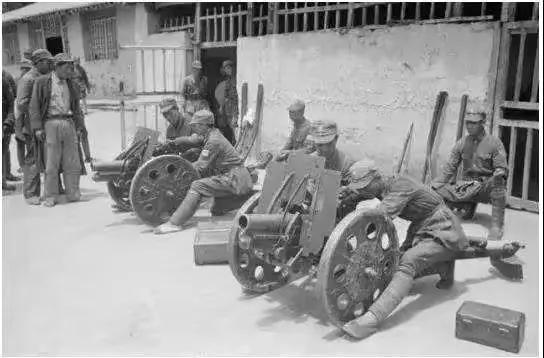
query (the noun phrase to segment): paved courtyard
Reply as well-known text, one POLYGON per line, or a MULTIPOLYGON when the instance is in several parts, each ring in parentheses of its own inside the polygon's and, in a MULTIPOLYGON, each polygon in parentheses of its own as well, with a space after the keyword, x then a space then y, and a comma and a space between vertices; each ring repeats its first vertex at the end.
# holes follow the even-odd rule
MULTIPOLYGON (((313 284, 303 279, 270 293, 258 296, 248 296, 243 293, 226 265, 195 266, 193 262, 194 229, 158 237, 130 213, 113 213, 104 183, 94 183, 86 176, 82 181, 83 202, 60 205, 52 209, 26 206, 20 193, 2 197, 3 283, 3 355, 341 355, 345 356, 378 355, 454 355, 507 356, 512 354, 473 343, 457 340, 454 335, 455 313, 463 301, 471 300, 521 311, 527 315, 525 340, 520 355, 536 355, 538 351, 538 301, 540 246, 538 234, 538 215, 521 211, 507 210, 505 239, 524 241, 528 246, 518 254, 526 262, 524 282, 508 282, 490 269, 489 260, 479 259, 458 263, 456 270, 456 281, 453 289, 442 291, 434 287, 435 277, 427 277, 417 281, 410 295, 390 318, 381 332, 361 342, 348 341, 326 319, 325 313, 313 292, 313 284)), ((94 157, 111 160, 119 149, 118 112, 93 112, 87 120, 94 157)), ((490 206, 480 205, 475 222, 463 224, 469 235, 485 235, 490 219, 490 206)), ((398 221, 398 228, 401 238, 406 230, 405 223, 398 221)))

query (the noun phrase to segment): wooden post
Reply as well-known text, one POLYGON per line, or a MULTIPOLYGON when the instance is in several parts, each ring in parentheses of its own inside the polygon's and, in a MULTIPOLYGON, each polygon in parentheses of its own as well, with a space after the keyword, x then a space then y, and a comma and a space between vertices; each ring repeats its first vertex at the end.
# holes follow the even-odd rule
POLYGON ((155 111, 155 130, 158 131, 158 125, 159 125, 158 123, 159 117, 158 104, 156 104, 154 105, 155 111))
MULTIPOLYGON (((303 32, 306 32, 308 27, 308 12, 306 11, 307 9, 307 2, 305 2, 304 5, 304 10, 305 10, 303 14, 303 32)), ((349 22, 349 19, 348 20, 349 22)))
POLYGON ((145 92, 146 92, 145 79, 145 72, 144 55, 144 50, 142 49, 140 49, 141 61, 142 83, 142 91, 145 92))
POLYGON ((206 42, 210 42, 211 40, 211 31, 210 20, 209 15, 210 17, 209 8, 207 8, 206 11, 206 29, 205 40, 206 42))
POLYGON ((511 132, 510 133, 509 154, 508 159, 508 168, 507 191, 507 196, 510 196, 512 192, 512 186, 514 170, 515 159, 517 140, 517 127, 510 127, 511 132))
POLYGON ((143 105, 144 121, 144 127, 148 128, 147 127, 147 108, 146 104, 143 105))
POLYGON ((527 133, 525 150, 524 163, 523 177, 522 192, 522 199, 527 201, 530 175, 530 171, 532 155, 533 143, 533 128, 527 128, 527 133))
POLYGON ((337 9, 335 12, 335 27, 337 30, 340 26, 340 10, 337 9))
POLYGON ((407 6, 406 2, 402 2, 401 9, 401 11, 400 20, 403 21, 405 20, 406 8, 406 4, 407 6))
MULTIPOLYGON (((294 19, 294 28, 293 32, 298 32, 299 16, 299 15, 295 10, 294 14, 293 13, 294 19)), ((295 4, 295 9, 296 11, 297 7, 296 2, 295 4)))
POLYGON ((538 89, 539 83, 539 59, 538 61, 539 53, 539 45, 537 41, 537 43, 536 54, 533 73, 532 84, 531 97, 530 101, 532 102, 536 102, 537 100, 538 89))
POLYGON ((201 56, 200 50, 201 38, 201 22, 200 18, 201 10, 201 4, 200 2, 196 2, 195 6, 194 27, 195 39, 193 43, 193 60, 200 60, 201 56))
POLYGON ((451 17, 452 9, 452 3, 450 2, 448 2, 446 3, 445 18, 447 18, 451 17))
POLYGON ((234 22, 233 11, 233 7, 234 6, 230 5, 229 20, 229 37, 230 41, 234 41, 234 22))
POLYGON ((354 6, 352 2, 349 2, 348 4, 347 23, 347 28, 352 28, 353 26, 354 10, 354 6))
POLYGON ((380 13, 379 5, 375 5, 374 8, 374 24, 377 25, 379 24, 379 11, 380 13))
POLYGON ((155 49, 153 49, 151 50, 152 56, 152 76, 153 88, 153 92, 156 92, 156 88, 155 67, 155 49))
POLYGON ((239 3, 238 8, 238 37, 242 37, 243 35, 243 18, 241 10, 241 6, 239 3))
POLYGON ((213 14, 213 25, 214 31, 213 42, 217 42, 218 40, 219 25, 218 21, 217 12, 217 8, 214 7, 213 14))
POLYGON ((227 38, 225 34, 226 32, 226 16, 224 11, 224 7, 221 7, 221 41, 227 41, 227 38))
POLYGON ((248 11, 246 21, 247 25, 247 36, 253 36, 253 2, 248 2, 248 11))
POLYGON ((513 13, 515 8, 515 3, 505 2, 502 3, 501 18, 501 22, 506 22, 510 21, 513 17, 513 13))
POLYGON ((164 90, 166 93, 167 89, 167 84, 166 67, 166 50, 164 49, 162 49, 163 61, 163 78, 164 90))
POLYGON ((463 3, 461 2, 455 2, 453 5, 453 16, 456 17, 461 17, 463 12, 463 3))
POLYGON ((514 101, 519 101, 520 95, 522 75, 523 75, 523 67, 525 47, 526 37, 527 33, 525 29, 522 29, 520 38, 520 42, 518 56, 518 60, 516 73, 515 86, 514 97, 514 101))
POLYGON ((317 9, 317 6, 314 6, 314 26, 313 31, 317 31, 319 28, 319 13, 317 9))
POLYGON ((416 9, 415 16, 415 20, 418 21, 421 19, 421 4, 420 2, 416 2, 416 9))
POLYGON ((391 24, 392 20, 392 3, 388 3, 387 5, 387 9, 386 22, 387 24, 391 24))
POLYGON ((431 2, 430 12, 429 19, 434 19, 435 11, 435 3, 433 2, 431 2))
POLYGON ((481 9, 481 16, 485 16, 486 14, 486 10, 487 10, 486 8, 487 2, 483 1, 485 2, 482 2, 481 9))
MULTIPOLYGON (((539 18, 539 2, 534 2, 533 5, 532 20, 538 20, 539 18)), ((538 55, 538 50, 537 53, 538 55)))
POLYGON ((456 137, 456 141, 458 141, 463 136, 464 126, 464 121, 466 110, 468 98, 468 95, 464 94, 461 99, 460 111, 459 114, 457 132, 456 137))
POLYGON ((366 25, 367 23, 367 6, 364 6, 362 10, 362 25, 366 25))
POLYGON ((258 36, 261 36, 263 33, 263 6, 261 3, 259 6, 259 13, 258 30, 258 36))
POLYGON ((278 3, 276 2, 269 2, 268 5, 268 15, 267 34, 277 34, 279 29, 278 28, 278 3))
POLYGON ((324 21, 324 29, 328 29, 329 13, 329 11, 327 10, 325 10, 324 21))

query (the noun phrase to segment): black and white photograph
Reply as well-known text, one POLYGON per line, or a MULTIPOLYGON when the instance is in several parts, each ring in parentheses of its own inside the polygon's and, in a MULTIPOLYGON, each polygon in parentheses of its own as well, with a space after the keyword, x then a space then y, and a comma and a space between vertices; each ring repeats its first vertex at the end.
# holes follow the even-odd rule
POLYGON ((541 2, 147 2, 2 2, 2 314, 1 355, 7 357, 130 356, 288 356, 451 357, 542 356, 542 175, 541 90, 541 2))

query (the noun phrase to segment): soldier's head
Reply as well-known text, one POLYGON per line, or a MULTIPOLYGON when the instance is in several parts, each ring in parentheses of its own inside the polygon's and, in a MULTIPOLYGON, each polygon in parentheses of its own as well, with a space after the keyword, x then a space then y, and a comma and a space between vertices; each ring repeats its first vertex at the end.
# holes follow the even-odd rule
POLYGON ((313 124, 309 134, 309 140, 314 143, 315 147, 317 151, 318 155, 326 158, 330 157, 336 150, 336 145, 338 137, 338 131, 337 124, 332 121, 317 121, 313 123, 313 124))
POLYGON ((290 119, 294 122, 300 122, 304 119, 305 103, 301 100, 296 100, 288 107, 289 115, 290 119))
POLYGON ((29 71, 30 70, 31 70, 33 65, 31 61, 25 58, 23 58, 20 63, 21 76, 22 75, 23 75, 29 71))
POLYGON ((382 175, 380 171, 372 160, 366 159, 358 161, 352 165, 349 171, 349 187, 358 192, 361 200, 369 200, 375 198, 381 198, 383 191, 385 187, 382 175))
POLYGON ((169 123, 173 125, 177 125, 181 117, 180 115, 179 108, 175 99, 171 97, 169 98, 165 98, 160 102, 159 106, 160 110, 164 117, 169 123))
POLYGON ((482 112, 471 112, 465 114, 465 124, 469 135, 474 136, 479 134, 483 132, 485 128, 486 114, 482 112))
POLYGON ((61 80, 68 79, 73 77, 74 67, 74 63, 72 58, 68 55, 64 53, 60 53, 56 55, 55 54, 54 59, 55 73, 61 80))
POLYGON ((202 69, 202 65, 200 61, 196 60, 192 62, 192 72, 195 77, 196 77, 200 76, 202 69))
POLYGON ((229 77, 233 75, 233 71, 234 65, 233 61, 229 60, 225 60, 222 64, 221 71, 224 75, 229 77))
POLYGON ((190 125, 193 131, 199 135, 205 135, 213 128, 214 122, 214 117, 213 113, 207 110, 200 110, 193 114, 190 125))
POLYGON ((51 65, 53 58, 51 54, 48 50, 44 49, 38 49, 33 52, 31 56, 33 65, 34 65, 40 74, 48 74, 51 70, 51 65))

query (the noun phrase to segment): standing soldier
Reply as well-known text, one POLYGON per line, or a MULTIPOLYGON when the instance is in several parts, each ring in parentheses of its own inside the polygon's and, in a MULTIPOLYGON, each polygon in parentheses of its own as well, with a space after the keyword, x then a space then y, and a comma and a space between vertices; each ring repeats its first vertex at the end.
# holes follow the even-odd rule
POLYGON ((73 72, 73 61, 67 54, 61 53, 54 56, 55 70, 49 74, 37 78, 34 84, 30 108, 31 126, 38 140, 46 142, 45 195, 44 206, 51 207, 55 205, 59 197, 58 176, 60 166, 62 165, 67 201, 80 201, 79 181, 82 165, 80 161, 78 149, 78 135, 85 131, 84 124, 79 102, 79 92, 72 80, 73 72))
POLYGON ((74 80, 77 85, 80 91, 80 96, 81 100, 82 108, 85 114, 88 114, 87 108, 87 104, 86 100, 87 92, 90 91, 90 83, 85 69, 81 66, 79 57, 74 58, 74 80))
MULTIPOLYGON (((14 107, 15 123, 15 136, 17 147, 17 154, 18 162, 20 167, 19 172, 23 172, 24 165, 25 159, 25 141, 24 137, 22 133, 22 118, 19 112, 19 107, 16 102, 14 107)), ((21 59, 20 66, 21 74, 17 81, 17 89, 24 85, 22 80, 25 74, 31 70, 33 66, 32 61, 26 58, 21 59)))
MULTIPOLYGON (((398 217, 411 222, 401 249, 402 255, 398 266, 388 286, 363 315, 344 325, 342 329, 352 336, 358 338, 364 338, 376 332, 381 324, 393 311, 409 293, 415 277, 426 269, 439 262, 452 260, 459 251, 467 248, 469 244, 458 219, 455 215, 444 203, 441 197, 427 187, 408 177, 383 177, 378 169, 369 161, 359 161, 353 165, 350 171, 351 182, 348 188, 359 195, 359 200, 365 200, 377 198, 382 200, 376 209, 392 219, 398 217)), ((453 280, 438 282, 438 288, 448 288, 453 284, 453 280)))
POLYGON ((3 123, 4 123, 2 144, 3 148, 3 169, 5 179, 9 181, 17 181, 21 179, 11 173, 11 157, 10 148, 11 136, 14 132, 15 126, 14 120, 15 116, 14 104, 13 102, 15 98, 17 89, 16 82, 11 74, 3 70, 2 72, 3 82, 6 81, 7 88, 10 92, 10 97, 11 103, 9 104, 10 112, 8 120, 9 124, 5 122, 6 118, 3 118, 3 123))
POLYGON ((486 133, 484 125, 486 119, 484 113, 467 113, 465 120, 468 135, 462 138, 456 143, 444 168, 441 176, 433 181, 431 185, 447 202, 491 202, 492 208, 492 226, 488 235, 488 240, 499 240, 503 237, 504 218, 506 199, 506 193, 507 161, 504 147, 500 139, 486 133), (461 182, 455 182, 458 168, 462 163, 462 178, 461 182))
POLYGON ((40 176, 40 171, 43 165, 40 153, 40 144, 35 137, 31 128, 29 110, 29 106, 32 95, 33 86, 37 77, 50 73, 52 57, 49 51, 42 49, 38 49, 32 53, 32 62, 34 67, 21 78, 18 88, 16 104, 19 115, 17 120, 21 138, 25 140, 25 164, 23 170, 23 195, 27 203, 31 205, 40 205, 40 199, 41 183, 40 176))
POLYGON ((233 74, 234 63, 230 59, 223 62, 221 69, 221 72, 226 78, 218 84, 215 90, 215 96, 218 106, 216 125, 221 132, 229 142, 233 145, 236 143, 235 130, 238 124, 237 122, 239 113, 238 104, 238 96, 236 86, 236 80, 233 74))
POLYGON ((290 118, 293 123, 293 127, 286 143, 278 155, 276 160, 281 160, 285 159, 290 151, 302 149, 302 148, 306 147, 308 153, 313 151, 314 149, 311 144, 307 139, 309 133, 312 126, 311 122, 304 117, 305 108, 305 104, 302 100, 297 100, 288 107, 289 115, 290 118))
POLYGON ((2 73, 2 163, 2 190, 11 191, 15 190, 15 186, 11 185, 7 183, 7 175, 9 171, 9 166, 8 159, 10 154, 9 151, 9 139, 13 131, 14 123, 13 107, 14 103, 14 94, 8 76, 10 75, 3 70, 2 73))
POLYGON ((184 78, 182 82, 181 89, 182 105, 183 111, 191 116, 198 111, 202 109, 210 110, 209 104, 207 100, 208 94, 208 82, 207 77, 202 75, 202 66, 200 61, 194 61, 192 65, 192 74, 184 78))
POLYGON ((233 147, 223 136, 218 129, 213 128, 214 122, 213 114, 207 110, 202 110, 195 113, 191 121, 191 126, 194 132, 203 138, 203 148, 197 161, 192 164, 201 178, 193 182, 183 201, 168 221, 155 229, 155 234, 164 234, 182 230, 182 226, 194 215, 202 198, 207 197, 221 197, 246 194, 251 190, 252 184, 250 173, 243 165, 243 160, 233 147))

